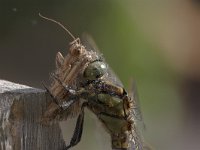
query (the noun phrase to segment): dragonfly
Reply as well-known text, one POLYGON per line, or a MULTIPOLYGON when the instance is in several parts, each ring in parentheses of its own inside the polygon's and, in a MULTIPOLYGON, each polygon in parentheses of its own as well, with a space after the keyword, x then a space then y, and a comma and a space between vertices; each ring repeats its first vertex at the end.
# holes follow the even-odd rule
MULTIPOLYGON (((142 138, 137 129, 137 120, 141 120, 142 117, 138 103, 135 96, 135 88, 132 88, 132 92, 128 94, 120 80, 114 73, 100 53, 90 44, 82 44, 81 38, 75 38, 68 29, 64 27, 61 23, 55 20, 39 14, 42 18, 55 23, 59 25, 71 36, 73 40, 70 44, 68 54, 64 57, 59 51, 56 56, 56 68, 54 72, 51 76, 52 82, 50 87, 44 86, 52 98, 53 100, 49 105, 43 116, 42 122, 49 123, 51 120, 64 118, 77 117, 76 123, 73 134, 69 145, 64 149, 67 150, 76 145, 80 142, 83 130, 85 110, 86 108, 95 114, 111 137, 112 149, 135 150, 144 150, 148 149, 145 145, 142 138)), ((90 43, 94 43, 90 38, 90 43)))

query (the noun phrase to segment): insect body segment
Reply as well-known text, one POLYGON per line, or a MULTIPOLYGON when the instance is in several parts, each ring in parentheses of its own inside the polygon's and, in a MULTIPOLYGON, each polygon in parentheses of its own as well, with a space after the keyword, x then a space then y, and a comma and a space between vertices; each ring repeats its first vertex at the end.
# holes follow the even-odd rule
MULTIPOLYGON (((82 45, 79 38, 75 39, 72 34, 74 41, 70 43, 70 47, 69 52, 64 58, 61 53, 58 53, 56 57, 56 69, 52 76, 52 83, 49 89, 49 92, 53 99, 55 99, 48 107, 43 117, 43 121, 47 122, 56 119, 66 119, 70 117, 78 116, 77 122, 74 131, 74 133, 69 145, 66 148, 66 150, 76 145, 80 141, 82 133, 83 128, 84 116, 84 109, 87 108, 93 112, 97 116, 104 126, 106 130, 111 136, 112 146, 113 149, 127 149, 131 148, 132 143, 135 150, 143 150, 141 141, 139 136, 136 131, 136 123, 134 119, 134 114, 132 113, 134 108, 134 99, 131 97, 129 97, 126 91, 123 87, 118 79, 114 75, 100 55, 100 54, 94 51, 89 51, 86 47, 82 45)), ((51 21, 53 20, 42 16, 44 18, 51 21)), ((69 31, 66 29, 67 33, 69 31)))

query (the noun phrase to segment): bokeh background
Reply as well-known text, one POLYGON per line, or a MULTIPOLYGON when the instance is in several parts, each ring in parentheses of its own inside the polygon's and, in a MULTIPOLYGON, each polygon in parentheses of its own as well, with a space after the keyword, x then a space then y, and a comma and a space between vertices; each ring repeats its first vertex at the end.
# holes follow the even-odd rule
MULTIPOLYGON (((153 0, 149 1, 139 0, 65 0, 56 1, 50 0, 20 0, 16 1, 12 0, 0 0, 0 78, 11 81, 35 87, 42 88, 42 81, 49 83, 49 74, 54 70, 55 64, 55 56, 58 50, 65 55, 69 47, 69 43, 71 39, 59 26, 41 19, 38 15, 39 12, 46 16, 53 18, 63 23, 76 37, 80 36, 84 32, 90 33, 109 64, 123 82, 126 88, 131 84, 129 80, 133 77, 137 84, 140 102, 146 128, 144 132, 144 136, 147 142, 156 150, 200 150, 200 144, 200 51, 200 4, 198 0, 153 0)), ((111 149, 110 144, 109 137, 102 128, 94 115, 87 111, 85 125, 82 140, 79 145, 72 149, 96 150, 111 149)), ((62 122, 64 136, 68 143, 71 136, 75 120, 66 122, 62 122)))

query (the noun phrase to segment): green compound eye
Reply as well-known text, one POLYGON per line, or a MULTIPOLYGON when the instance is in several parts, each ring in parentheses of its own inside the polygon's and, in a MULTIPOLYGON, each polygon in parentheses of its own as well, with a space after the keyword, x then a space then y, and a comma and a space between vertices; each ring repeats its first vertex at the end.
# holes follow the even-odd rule
POLYGON ((101 77, 105 74, 107 70, 107 66, 105 65, 106 64, 100 61, 96 61, 91 63, 87 66, 87 67, 84 72, 84 77, 89 80, 94 80, 101 77))

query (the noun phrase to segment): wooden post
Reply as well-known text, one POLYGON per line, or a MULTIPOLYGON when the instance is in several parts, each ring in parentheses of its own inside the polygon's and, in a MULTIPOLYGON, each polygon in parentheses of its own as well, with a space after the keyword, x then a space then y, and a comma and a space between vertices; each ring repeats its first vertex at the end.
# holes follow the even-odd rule
POLYGON ((0 150, 64 150, 65 144, 58 122, 53 123, 53 124, 48 126, 42 125, 40 121, 41 117, 50 101, 50 99, 44 90, 34 88, 18 84, 13 83, 8 81, 0 80, 0 150))

